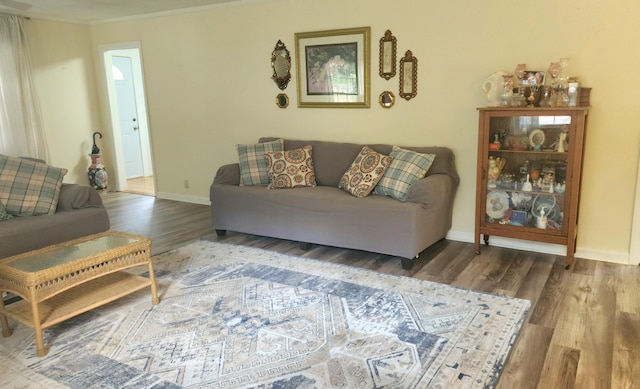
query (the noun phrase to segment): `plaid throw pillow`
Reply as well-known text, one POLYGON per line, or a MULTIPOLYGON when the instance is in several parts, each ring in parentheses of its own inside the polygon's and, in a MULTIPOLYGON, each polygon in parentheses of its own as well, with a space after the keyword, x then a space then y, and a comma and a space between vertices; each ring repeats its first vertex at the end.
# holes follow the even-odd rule
POLYGON ((372 191, 392 161, 392 157, 381 154, 367 146, 364 146, 348 170, 344 174, 339 183, 338 187, 345 190, 354 196, 360 198, 368 196, 372 191))
POLYGON ((270 183, 268 171, 268 166, 264 156, 267 153, 284 150, 284 139, 279 139, 275 141, 249 145, 237 145, 237 151, 239 159, 240 173, 241 177, 240 181, 240 185, 265 185, 270 183))
POLYGON ((278 151, 271 153, 266 153, 264 156, 268 164, 270 182, 266 189, 281 189, 301 187, 315 187, 316 183, 315 174, 312 156, 312 146, 308 145, 300 149, 284 151, 278 151))
POLYGON ((3 204, 0 201, 0 221, 8 220, 12 218, 13 216, 7 213, 5 208, 3 204))
POLYGON ((55 213, 63 177, 67 173, 67 169, 53 167, 45 164, 25 159, 11 157, 0 155, 0 202, 5 206, 7 213, 16 216, 42 215, 55 213))
POLYGON ((390 155, 393 160, 374 190, 373 194, 386 195, 405 203, 409 188, 414 182, 424 177, 435 159, 435 154, 423 154, 401 148, 395 145, 390 155))

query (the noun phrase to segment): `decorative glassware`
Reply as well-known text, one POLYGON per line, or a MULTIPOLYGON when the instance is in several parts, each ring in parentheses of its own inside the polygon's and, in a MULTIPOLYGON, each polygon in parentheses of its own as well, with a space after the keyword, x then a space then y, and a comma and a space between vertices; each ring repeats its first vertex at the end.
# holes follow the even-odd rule
POLYGON ((526 64, 518 64, 515 69, 514 72, 514 73, 517 78, 518 86, 522 85, 523 78, 525 73, 527 69, 526 64))
POLYGON ((555 86, 556 82, 561 70, 561 66, 559 62, 551 62, 547 70, 547 74, 551 76, 551 86, 555 86))
POLYGON ((500 106, 510 106, 513 96, 513 75, 503 75, 503 86, 502 91, 500 97, 500 106))

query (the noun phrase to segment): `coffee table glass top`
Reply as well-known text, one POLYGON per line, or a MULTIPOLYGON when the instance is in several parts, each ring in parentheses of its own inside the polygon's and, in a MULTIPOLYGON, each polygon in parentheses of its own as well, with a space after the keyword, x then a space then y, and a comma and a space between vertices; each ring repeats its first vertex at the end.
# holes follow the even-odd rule
POLYGON ((110 249, 120 247, 138 241, 138 239, 115 235, 106 235, 87 241, 68 246, 64 245, 54 249, 38 253, 7 262, 3 263, 3 265, 26 272, 36 272, 80 259, 100 254, 110 249))

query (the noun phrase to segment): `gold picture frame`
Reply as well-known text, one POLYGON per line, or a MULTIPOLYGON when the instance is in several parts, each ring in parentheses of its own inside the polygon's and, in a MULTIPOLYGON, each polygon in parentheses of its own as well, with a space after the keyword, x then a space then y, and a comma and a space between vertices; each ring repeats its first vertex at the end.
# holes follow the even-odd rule
POLYGON ((305 108, 370 108, 370 27, 353 28, 299 33, 295 33, 296 57, 296 66, 298 107, 305 108))
POLYGON ((417 58, 413 56, 411 50, 407 50, 404 57, 400 59, 399 96, 407 100, 407 101, 417 96, 417 69, 418 63, 417 58))
POLYGON ((392 34, 390 30, 386 30, 385 35, 379 40, 379 75, 387 80, 388 80, 396 75, 396 66, 397 44, 397 39, 392 34))

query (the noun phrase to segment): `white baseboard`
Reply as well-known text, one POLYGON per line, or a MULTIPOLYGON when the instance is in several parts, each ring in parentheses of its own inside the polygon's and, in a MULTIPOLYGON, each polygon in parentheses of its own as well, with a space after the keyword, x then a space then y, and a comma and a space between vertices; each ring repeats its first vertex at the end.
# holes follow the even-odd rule
MULTIPOLYGON (((543 253, 562 256, 566 255, 566 246, 562 245, 544 243, 492 236, 489 241, 492 246, 543 253)), ((576 250, 576 257, 585 259, 622 264, 631 264, 630 252, 618 252, 590 249, 578 247, 576 250)), ((157 192, 156 198, 206 205, 210 205, 210 199, 194 196, 181 195, 163 192, 157 192)), ((449 231, 446 239, 464 242, 474 243, 474 234, 469 232, 449 231)))
POLYGON ((198 204, 205 205, 209 205, 211 204, 209 199, 195 196, 182 195, 170 193, 162 192, 157 192, 156 197, 160 199, 164 199, 178 201, 198 204))
MULTIPOLYGON (((515 239, 491 236, 490 241, 490 245, 505 248, 530 251, 563 256, 566 255, 566 246, 562 245, 544 243, 515 239)), ((582 248, 577 247, 575 256, 579 258, 622 264, 630 264, 630 253, 618 252, 582 248)), ((474 243, 474 233, 454 231, 448 231, 447 239, 458 241, 474 243)), ((485 242, 481 241, 481 249, 485 242)))

